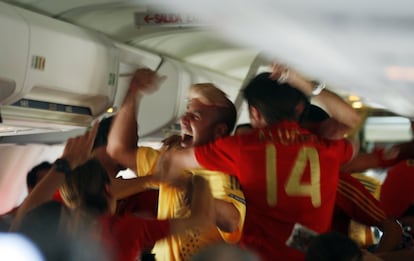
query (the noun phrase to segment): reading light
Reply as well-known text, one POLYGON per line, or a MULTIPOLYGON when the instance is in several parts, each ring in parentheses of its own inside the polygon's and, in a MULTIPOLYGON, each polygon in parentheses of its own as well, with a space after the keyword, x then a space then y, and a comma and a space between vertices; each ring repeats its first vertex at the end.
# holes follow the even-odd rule
POLYGON ((362 102, 358 101, 354 101, 353 103, 352 101, 352 107, 355 109, 359 109, 363 107, 363 106, 362 102))

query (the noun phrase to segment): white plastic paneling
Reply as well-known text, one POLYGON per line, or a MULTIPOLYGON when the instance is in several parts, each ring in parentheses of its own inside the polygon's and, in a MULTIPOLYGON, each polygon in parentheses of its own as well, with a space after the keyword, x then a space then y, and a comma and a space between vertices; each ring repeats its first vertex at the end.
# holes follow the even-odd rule
POLYGON ((24 87, 25 94, 18 98, 24 98, 72 105, 90 107, 93 116, 103 112, 112 104, 116 90, 116 77, 118 65, 117 52, 111 41, 99 34, 44 16, 21 9, 17 10, 29 22, 30 32, 29 60, 26 64, 28 71, 24 87))
POLYGON ((4 104, 5 100, 11 97, 14 93, 19 92, 22 88, 26 72, 26 66, 28 58, 29 40, 29 27, 25 21, 15 12, 14 8, 0 1, 0 80, 0 104, 4 104))
POLYGON ((364 136, 365 141, 370 142, 374 142, 379 143, 383 142, 387 143, 400 142, 404 142, 409 141, 413 139, 413 135, 409 119, 401 117, 389 117, 379 116, 377 117, 368 117, 365 123, 363 128, 364 136))
POLYGON ((0 165, 2 166, 2 170, 0 174, 0 215, 10 210, 20 204, 27 194, 26 177, 29 170, 40 162, 45 161, 53 162, 61 153, 64 146, 60 145, 53 146, 49 146, 37 144, 32 144, 23 146, 11 144, 2 144, 0 147, 0 165))

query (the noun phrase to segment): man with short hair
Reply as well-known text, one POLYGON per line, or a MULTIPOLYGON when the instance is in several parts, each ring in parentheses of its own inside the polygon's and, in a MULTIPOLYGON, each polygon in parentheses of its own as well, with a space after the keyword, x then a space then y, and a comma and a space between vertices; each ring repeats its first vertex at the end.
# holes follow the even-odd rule
MULTIPOLYGON (((187 203, 188 183, 192 175, 199 175, 204 177, 209 181, 215 201, 216 219, 216 227, 211 227, 207 233, 200 234, 198 230, 191 229, 185 234, 171 237, 156 243, 154 250, 157 260, 188 260, 203 247, 218 242, 224 241, 234 243, 240 238, 244 221, 245 207, 244 197, 236 178, 216 171, 210 171, 199 169, 190 169, 185 172, 180 172, 179 176, 175 181, 173 187, 165 184, 159 184, 159 198, 158 219, 187 217, 190 213, 187 203)), ((135 73, 121 108, 116 116, 110 132, 108 147, 108 153, 122 164, 135 171, 139 178, 152 176, 160 151, 147 147, 138 147, 136 111, 144 94, 154 92, 162 80, 155 72, 147 69, 140 69, 135 73)), ((184 148, 207 143, 230 134, 235 124, 237 113, 233 104, 220 89, 209 83, 194 84, 190 89, 188 96, 188 103, 186 112, 181 118, 181 137, 175 141, 169 140, 167 147, 177 147, 184 148)))

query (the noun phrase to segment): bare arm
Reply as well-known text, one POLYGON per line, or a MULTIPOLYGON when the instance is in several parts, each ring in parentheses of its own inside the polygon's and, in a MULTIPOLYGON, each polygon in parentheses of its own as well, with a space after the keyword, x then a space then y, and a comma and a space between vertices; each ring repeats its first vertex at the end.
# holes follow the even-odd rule
POLYGON ((380 228, 383 233, 382 237, 381 238, 375 251, 377 253, 383 252, 392 251, 398 246, 401 240, 402 236, 402 228, 401 226, 396 220, 392 219, 385 219, 381 224, 380 228))
POLYGON ((171 225, 171 234, 175 234, 183 232, 189 228, 197 227, 200 228, 207 228, 214 224, 215 214, 214 202, 208 182, 203 178, 195 174, 192 179, 192 187, 193 185, 191 200, 191 215, 189 218, 179 219, 172 219, 170 223, 171 225))
POLYGON ((350 131, 357 127, 360 124, 361 120, 359 116, 355 110, 348 104, 344 100, 334 93, 326 89, 324 89, 320 94, 311 98, 317 103, 322 105, 334 119, 348 128, 349 129, 345 131, 350 131))
POLYGON ((112 194, 117 200, 122 199, 127 197, 144 191, 148 189, 150 183, 151 185, 154 180, 153 175, 149 175, 147 176, 140 177, 129 179, 117 178, 111 177, 111 190, 112 194))
POLYGON ((393 160, 397 161, 409 159, 414 158, 414 141, 411 141, 402 143, 393 146, 388 150, 385 151, 383 157, 386 160, 393 160))
POLYGON ((376 168, 380 167, 380 162, 378 158, 375 154, 371 153, 360 153, 354 157, 351 161, 341 166, 341 173, 348 173, 363 172, 367 170, 367 169, 376 168))
POLYGON ((178 180, 182 172, 187 169, 194 169, 203 167, 197 162, 194 152, 194 148, 188 148, 182 149, 174 147, 163 151, 158 160, 156 166, 155 170, 153 175, 156 181, 160 182, 169 183, 173 183, 178 180))
POLYGON ((236 207, 231 203, 219 199, 215 199, 215 209, 216 215, 215 220, 217 228, 218 227, 223 231, 228 232, 232 232, 236 230, 240 222, 240 214, 236 207))
POLYGON ((402 260, 400 261, 407 260, 414 260, 414 249, 410 248, 409 249, 395 250, 396 251, 382 252, 375 255, 382 259, 379 260, 387 261, 391 261, 402 260))
MULTIPOLYGON (((348 127, 348 131, 353 129, 357 127, 361 120, 359 116, 353 108, 348 104, 340 97, 334 93, 326 89, 324 89, 321 93, 313 97, 312 99, 326 109, 329 114, 337 121, 347 127, 348 127)), ((289 73, 286 81, 292 86, 303 92, 306 96, 311 97, 315 86, 312 82, 306 79, 296 71, 289 69, 289 73)), ((271 78, 277 80, 283 72, 286 72, 287 68, 282 66, 278 64, 273 64, 271 78)))
MULTIPOLYGON (((48 173, 35 187, 27 197, 19 208, 10 230, 15 231, 19 226, 21 221, 26 213, 30 210, 52 199, 53 195, 56 191, 63 183, 65 180, 65 174, 57 170, 55 165, 53 166, 48 173)), ((82 164, 90 158, 93 144, 99 124, 97 121, 92 129, 84 134, 84 135, 68 139, 63 152, 60 158, 67 160, 70 165, 70 168, 73 169, 82 164)))
POLYGON ((137 170, 136 159, 138 136, 137 127, 137 118, 139 106, 142 98, 145 93, 151 93, 157 90, 159 86, 165 79, 165 77, 159 77, 155 72, 148 69, 138 69, 135 73, 132 79, 128 90, 121 107, 114 119, 108 138, 107 151, 109 155, 123 165, 135 171, 137 170))

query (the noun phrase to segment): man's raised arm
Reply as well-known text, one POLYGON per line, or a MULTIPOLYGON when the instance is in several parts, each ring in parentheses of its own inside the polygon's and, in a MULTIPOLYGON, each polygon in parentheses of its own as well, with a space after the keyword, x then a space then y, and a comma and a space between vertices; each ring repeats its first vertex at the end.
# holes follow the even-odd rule
POLYGON ((342 131, 349 131, 357 127, 361 121, 360 117, 355 110, 340 97, 336 94, 326 89, 325 90, 325 85, 316 83, 308 80, 297 72, 291 69, 275 63, 272 67, 272 73, 271 77, 276 80, 282 78, 287 83, 301 91, 307 96, 312 98, 316 103, 321 105, 330 115, 334 119, 348 129, 342 128, 342 131))
POLYGON ((158 76, 157 73, 149 69, 138 69, 135 73, 132 79, 122 105, 116 116, 112 124, 108 139, 107 150, 108 154, 124 166, 136 171, 136 159, 138 136, 137 115, 140 103, 141 100, 144 94, 149 94, 154 92, 158 89, 160 85, 166 78, 158 76))

